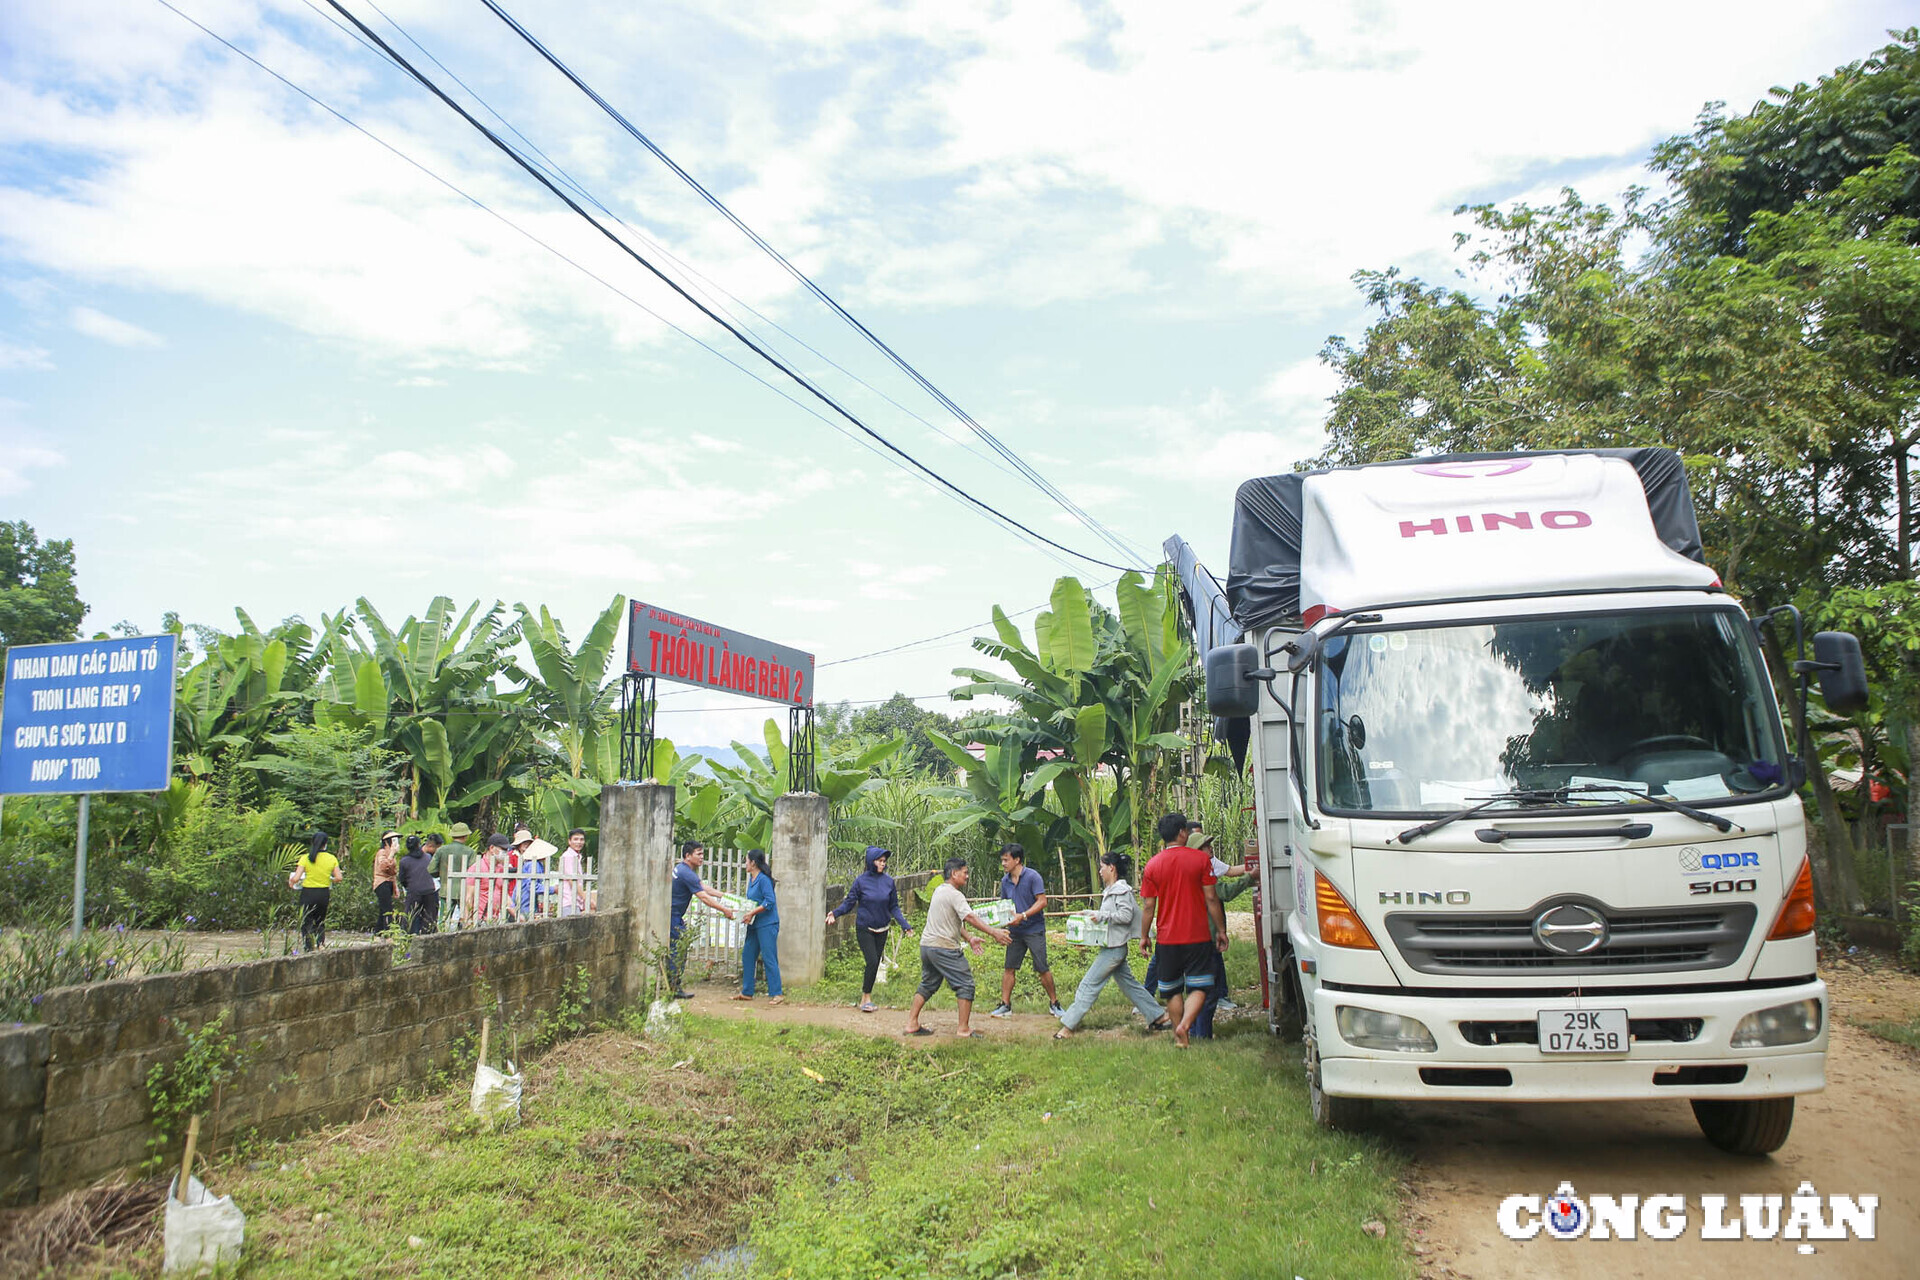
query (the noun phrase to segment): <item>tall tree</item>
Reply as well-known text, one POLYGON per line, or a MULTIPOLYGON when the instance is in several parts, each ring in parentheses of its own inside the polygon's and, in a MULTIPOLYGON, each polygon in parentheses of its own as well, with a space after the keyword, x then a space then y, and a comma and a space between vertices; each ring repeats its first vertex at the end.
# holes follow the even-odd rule
POLYGON ((41 540, 25 520, 13 522, 0 521, 0 647, 73 640, 88 607, 78 597, 74 581, 75 558, 72 540, 41 540))

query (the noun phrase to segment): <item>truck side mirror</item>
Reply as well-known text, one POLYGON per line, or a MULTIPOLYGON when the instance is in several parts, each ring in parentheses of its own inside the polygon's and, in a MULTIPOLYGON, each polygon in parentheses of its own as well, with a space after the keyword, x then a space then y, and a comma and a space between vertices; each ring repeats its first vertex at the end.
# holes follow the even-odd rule
POLYGON ((1233 644, 1212 648, 1205 657, 1205 675, 1207 706, 1210 714, 1232 719, 1250 717, 1259 713, 1260 680, 1260 656, 1256 646, 1249 644, 1233 644))
POLYGON ((1845 632, 1817 632, 1813 638, 1814 662, 1822 697, 1829 709, 1837 714, 1850 715, 1866 709, 1869 703, 1869 691, 1860 643, 1855 635, 1845 632))

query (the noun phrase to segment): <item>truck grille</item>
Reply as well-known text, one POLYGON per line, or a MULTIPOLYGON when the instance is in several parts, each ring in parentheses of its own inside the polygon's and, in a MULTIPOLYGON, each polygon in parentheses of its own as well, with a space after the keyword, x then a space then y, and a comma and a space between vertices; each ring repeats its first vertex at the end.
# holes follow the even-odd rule
POLYGON ((1600 948, 1583 955, 1564 955, 1538 945, 1532 928, 1541 908, 1518 913, 1388 914, 1386 928, 1406 963, 1421 974, 1480 976, 1491 973, 1548 972, 1559 975, 1712 969, 1732 964, 1744 950, 1758 913, 1754 903, 1735 903, 1723 907, 1620 910, 1596 906, 1606 918, 1609 938, 1600 948))

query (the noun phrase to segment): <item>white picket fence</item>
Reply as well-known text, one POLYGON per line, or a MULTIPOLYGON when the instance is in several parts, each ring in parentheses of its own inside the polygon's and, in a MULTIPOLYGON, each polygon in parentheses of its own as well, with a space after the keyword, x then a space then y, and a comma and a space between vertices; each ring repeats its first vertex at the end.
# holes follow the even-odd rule
MULTIPOLYGON (((746 925, 736 920, 731 920, 696 899, 686 915, 689 939, 687 966, 700 964, 708 974, 717 969, 738 972, 746 925)), ((699 874, 716 892, 743 895, 749 878, 745 850, 707 848, 699 874)))
POLYGON ((597 907, 599 882, 596 857, 583 858, 581 874, 569 876, 560 872, 558 855, 539 872, 512 871, 482 867, 479 856, 462 856, 442 881, 440 927, 446 929, 584 913, 597 907))

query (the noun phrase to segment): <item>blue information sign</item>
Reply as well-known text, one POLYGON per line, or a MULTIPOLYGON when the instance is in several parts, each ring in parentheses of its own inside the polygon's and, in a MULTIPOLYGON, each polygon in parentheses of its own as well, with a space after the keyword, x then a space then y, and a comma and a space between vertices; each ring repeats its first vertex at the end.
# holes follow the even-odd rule
POLYGON ((4 698, 0 703, 0 795, 159 791, 167 788, 171 771, 176 636, 167 635, 13 647, 6 652, 4 698))

